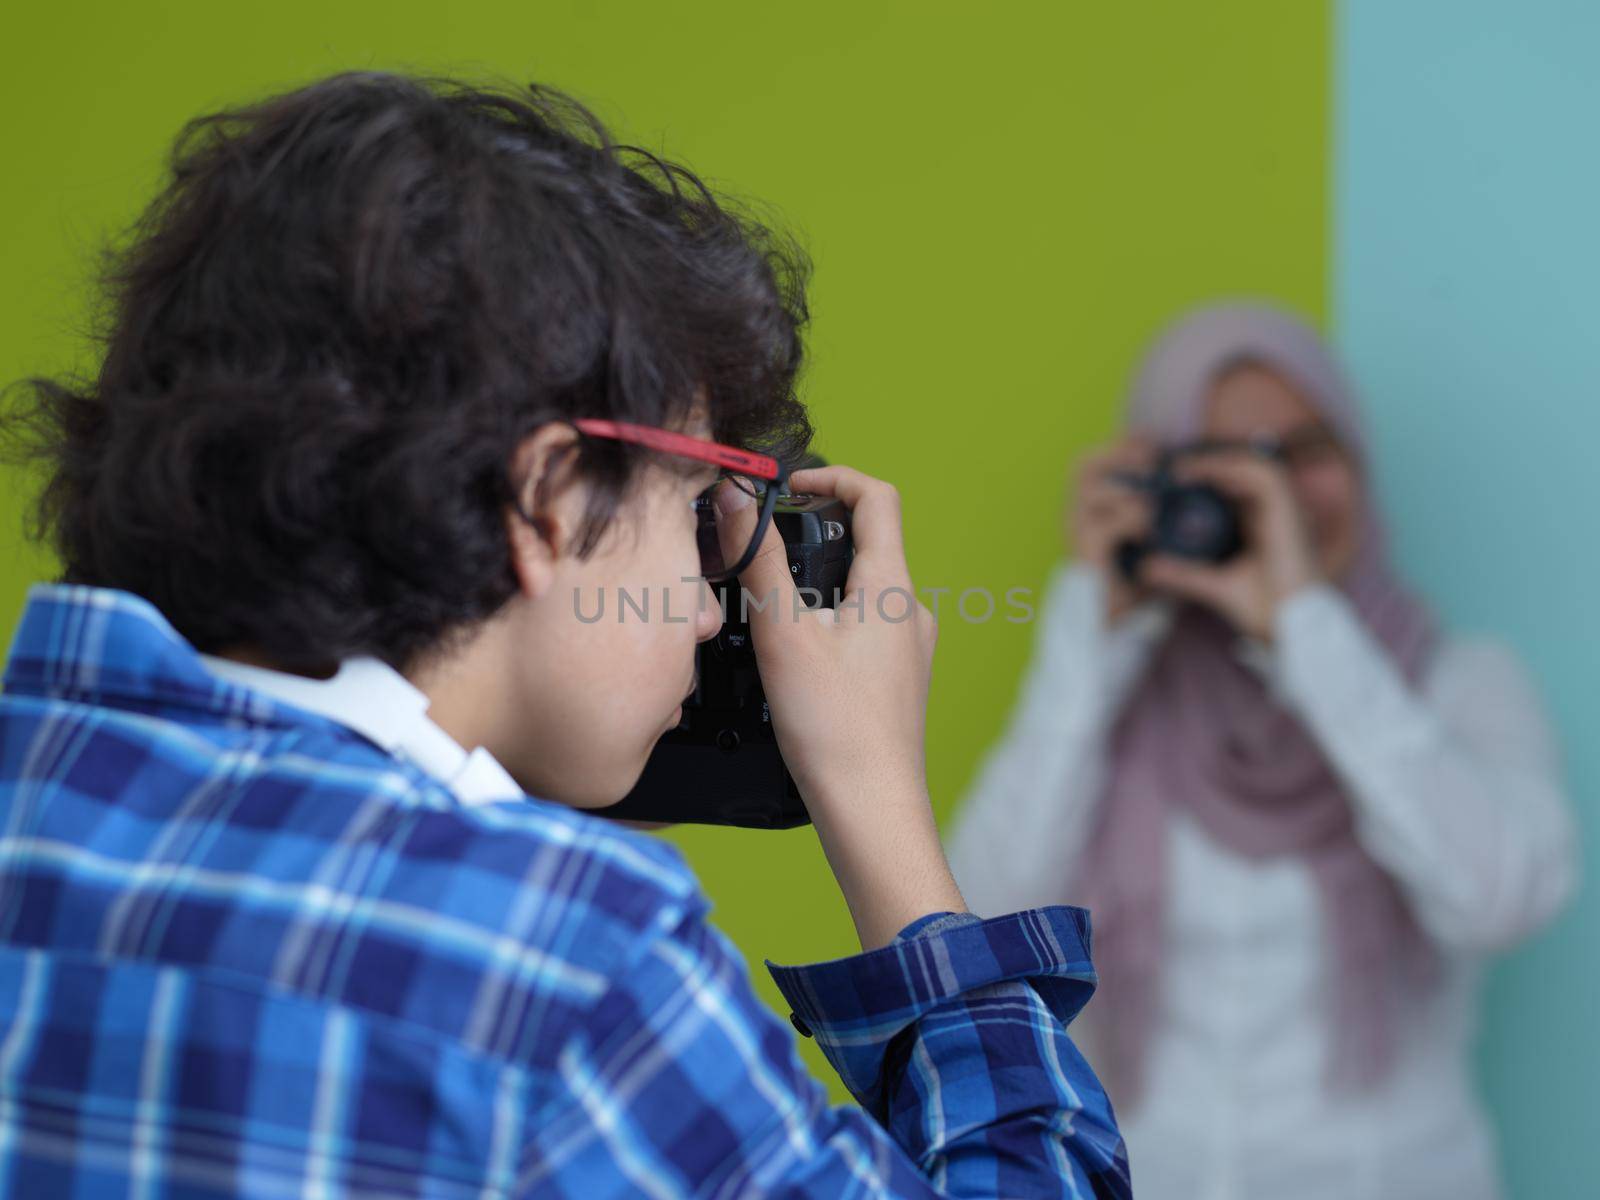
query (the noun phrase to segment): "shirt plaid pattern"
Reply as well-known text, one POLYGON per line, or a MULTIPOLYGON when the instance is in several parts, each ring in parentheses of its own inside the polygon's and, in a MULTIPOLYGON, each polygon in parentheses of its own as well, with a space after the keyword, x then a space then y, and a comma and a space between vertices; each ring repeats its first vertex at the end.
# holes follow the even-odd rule
POLYGON ((575 1197, 1128 1196, 1127 1164, 1108 1101, 1064 1030, 1093 987, 1083 914, 1058 906, 986 921, 920 921, 901 942, 870 954, 773 972, 783 992, 864 1107, 832 1106, 795 1055, 792 1032, 755 997, 737 950, 706 921, 708 902, 671 844, 535 798, 467 806, 435 779, 341 725, 214 676, 154 607, 124 591, 44 584, 34 589, 11 651, 0 708, 0 1195, 12 1197, 575 1197))

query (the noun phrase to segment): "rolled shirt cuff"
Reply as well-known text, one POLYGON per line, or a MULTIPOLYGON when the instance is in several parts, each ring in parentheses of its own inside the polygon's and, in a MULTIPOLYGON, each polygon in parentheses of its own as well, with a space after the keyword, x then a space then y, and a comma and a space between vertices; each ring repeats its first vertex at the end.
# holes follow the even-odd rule
POLYGON ((927 914, 910 923, 897 934, 896 941, 903 941, 915 937, 939 933, 947 929, 981 922, 982 918, 970 912, 959 912, 942 911, 927 914))
POLYGON ((928 1013, 974 990, 1007 981, 1029 982, 1062 1026, 1068 1025, 1092 995, 1097 980, 1090 956, 1091 933, 1088 911, 1073 906, 1053 905, 932 929, 934 918, 953 914, 931 914, 906 928, 923 931, 874 951, 813 964, 785 967, 766 961, 768 969, 792 1011, 791 1020, 802 1033, 812 1035, 851 1093, 865 1105, 875 1098, 890 1042, 928 1013))

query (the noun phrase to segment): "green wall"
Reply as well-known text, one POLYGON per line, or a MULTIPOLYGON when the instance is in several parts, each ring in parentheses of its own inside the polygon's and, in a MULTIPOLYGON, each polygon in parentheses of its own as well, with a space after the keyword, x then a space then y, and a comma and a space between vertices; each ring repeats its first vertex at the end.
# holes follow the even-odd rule
MULTIPOLYGON (((130 220, 157 184, 166 144, 186 117, 344 68, 410 68, 543 80, 577 93, 630 138, 684 159, 725 188, 763 201, 804 234, 815 258, 813 362, 805 383, 825 455, 894 480, 903 492, 913 576, 922 587, 1038 587, 1059 548, 1062 486, 1068 460, 1113 429, 1121 384, 1141 341, 1177 308, 1226 291, 1270 294, 1322 316, 1326 286, 1328 11, 1323 1, 1010 5, 526 3, 334 5, 295 1, 241 11, 202 3, 35 7, 9 16, 7 69, 0 77, 6 187, 0 193, 0 380, 94 361, 83 335, 96 247, 130 220)), ((724 926, 750 956, 762 994, 775 1000, 759 961, 827 958, 856 949, 847 915, 810 831, 778 834, 693 829, 676 835, 701 874, 724 926)), ((938 809, 947 815, 1005 714, 1033 632, 1029 625, 963 623, 945 599, 930 718, 930 772, 938 809)), ((0 528, 0 625, 11 628, 27 584, 50 569, 16 532, 27 481, 11 478, 0 528)), ((802 1048, 824 1079, 833 1080, 809 1041, 802 1048)))

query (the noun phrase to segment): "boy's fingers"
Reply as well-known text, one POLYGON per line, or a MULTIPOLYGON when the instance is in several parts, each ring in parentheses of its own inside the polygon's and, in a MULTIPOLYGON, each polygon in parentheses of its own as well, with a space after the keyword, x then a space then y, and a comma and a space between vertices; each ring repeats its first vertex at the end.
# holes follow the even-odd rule
POLYGON ((790 487, 797 492, 838 497, 850 509, 854 552, 849 581, 849 586, 906 586, 910 581, 903 548, 899 494, 892 485, 845 466, 828 466, 797 471, 790 478, 790 487))

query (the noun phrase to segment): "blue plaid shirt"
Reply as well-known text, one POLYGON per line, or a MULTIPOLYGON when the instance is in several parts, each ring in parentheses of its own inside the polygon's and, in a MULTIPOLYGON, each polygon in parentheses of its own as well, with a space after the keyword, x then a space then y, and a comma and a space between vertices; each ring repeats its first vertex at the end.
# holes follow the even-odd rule
POLYGON ((1085 915, 1060 906, 984 920, 920 921, 889 948, 811 966, 771 968, 802 1032, 813 1034, 862 1106, 831 1107, 794 1052, 793 1033, 755 997, 737 950, 706 921, 708 902, 671 844, 537 798, 467 806, 441 782, 340 724, 217 677, 150 603, 122 591, 39 585, 16 634, 0 700, 0 1194, 11 1197, 573 1197, 1128 1196, 1124 1150, 1104 1094, 1065 1030, 1094 987, 1085 915))

